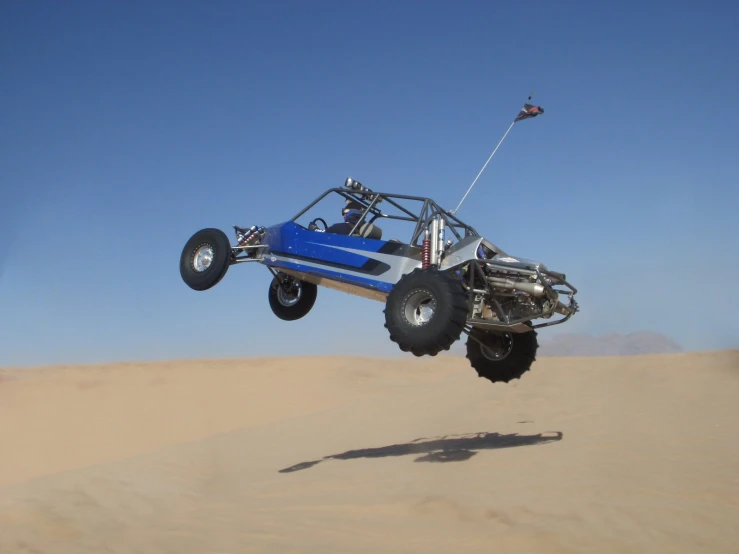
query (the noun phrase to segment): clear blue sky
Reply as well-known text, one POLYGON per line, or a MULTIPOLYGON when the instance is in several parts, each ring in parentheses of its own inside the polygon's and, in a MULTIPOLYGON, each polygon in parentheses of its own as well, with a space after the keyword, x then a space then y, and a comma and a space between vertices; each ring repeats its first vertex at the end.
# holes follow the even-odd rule
POLYGON ((568 275, 580 290, 581 313, 565 325, 541 333, 662 331, 690 350, 739 347, 739 247, 738 136, 739 61, 738 4, 729 2, 263 2, 78 2, 5 1, 0 8, 0 237, 0 366, 135 359, 346 353, 396 355, 383 326, 382 304, 321 289, 315 309, 305 320, 286 324, 272 315, 266 299, 270 273, 261 266, 235 266, 219 286, 203 294, 189 290, 180 279, 177 262, 184 242, 199 228, 276 223, 290 217, 318 194, 352 176, 373 189, 430 196, 453 209, 532 89, 545 115, 516 125, 458 214, 509 253, 540 260, 568 275))

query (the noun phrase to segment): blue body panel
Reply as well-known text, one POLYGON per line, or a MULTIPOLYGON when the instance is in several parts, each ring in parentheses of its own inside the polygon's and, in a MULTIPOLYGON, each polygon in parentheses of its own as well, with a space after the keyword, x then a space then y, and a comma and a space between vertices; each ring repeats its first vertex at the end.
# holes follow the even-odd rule
POLYGON ((390 269, 389 265, 376 260, 371 254, 377 253, 386 245, 387 241, 308 230, 294 222, 290 221, 267 228, 262 241, 268 247, 264 252, 264 264, 276 268, 291 269, 342 282, 386 292, 390 291, 394 283, 377 278, 390 269), (368 252, 367 256, 353 252, 347 252, 345 248, 368 252))
POLYGON ((370 258, 354 254, 345 253, 330 246, 340 246, 370 252, 377 252, 385 245, 387 241, 335 234, 308 230, 294 222, 290 221, 285 223, 268 227, 264 237, 262 243, 268 245, 268 252, 276 252, 308 257, 329 262, 350 263, 354 262, 358 268, 370 258))

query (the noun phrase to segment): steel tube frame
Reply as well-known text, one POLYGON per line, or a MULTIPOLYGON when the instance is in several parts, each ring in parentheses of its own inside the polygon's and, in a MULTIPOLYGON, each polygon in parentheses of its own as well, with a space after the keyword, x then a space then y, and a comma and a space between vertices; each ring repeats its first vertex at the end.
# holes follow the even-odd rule
POLYGON ((417 222, 409 244, 414 244, 419 238, 432 218, 438 215, 445 220, 445 228, 450 229, 459 241, 463 238, 457 230, 461 229, 465 231, 465 236, 479 236, 476 230, 451 213, 444 210, 434 201, 427 197, 369 191, 352 191, 339 187, 335 187, 325 191, 289 220, 294 222, 327 196, 332 193, 338 194, 344 198, 358 203, 366 209, 352 231, 353 232, 369 213, 373 214, 372 222, 379 218, 417 222), (382 201, 386 201, 409 216, 405 217, 385 214, 378 210, 376 206, 382 201), (422 202, 423 204, 419 212, 415 213, 399 204, 396 200, 404 200, 422 202), (369 203, 366 197, 370 198, 369 203))

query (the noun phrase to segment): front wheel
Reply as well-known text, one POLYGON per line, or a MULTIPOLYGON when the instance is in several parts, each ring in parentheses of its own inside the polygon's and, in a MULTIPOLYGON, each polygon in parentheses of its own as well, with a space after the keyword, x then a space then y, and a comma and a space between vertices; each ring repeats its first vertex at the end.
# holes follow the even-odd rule
POLYGON ((185 284, 194 290, 202 291, 212 288, 224 277, 231 263, 231 246, 228 238, 224 232, 218 229, 209 228, 198 231, 188 240, 181 254, 180 261, 180 273, 185 284))
POLYGON ((450 347, 460 336, 466 321, 468 312, 466 295, 459 282, 448 273, 434 268, 424 269, 419 268, 403 276, 388 294, 385 311, 385 326, 388 330, 392 341, 397 343, 400 349, 418 356, 429 355, 434 356, 450 347))
POLYGON ((274 314, 279 318, 286 321, 293 321, 302 318, 310 312, 317 298, 317 286, 312 283, 300 280, 288 275, 279 274, 271 281, 268 297, 270 306, 274 314))
POLYGON ((478 372, 478 377, 485 378, 493 383, 500 382, 507 383, 514 379, 520 379, 523 374, 528 371, 535 360, 538 347, 537 333, 533 330, 522 333, 484 332, 474 329, 468 338, 466 346, 467 350, 467 357, 471 365, 478 372))

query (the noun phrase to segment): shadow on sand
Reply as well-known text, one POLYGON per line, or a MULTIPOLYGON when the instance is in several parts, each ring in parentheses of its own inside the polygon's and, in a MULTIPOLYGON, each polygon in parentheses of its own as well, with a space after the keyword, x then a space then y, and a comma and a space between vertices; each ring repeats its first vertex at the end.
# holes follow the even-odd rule
POLYGON ((425 438, 417 439, 409 443, 391 445, 383 447, 353 450, 338 454, 327 456, 320 460, 303 462, 281 470, 280 473, 288 473, 310 468, 324 461, 333 459, 344 460, 363 458, 376 458, 422 454, 413 461, 418 462, 455 462, 468 460, 480 450, 486 450, 543 444, 561 440, 563 435, 560 431, 548 434, 520 435, 515 433, 504 435, 497 433, 480 433, 469 435, 446 436, 430 439, 425 438))

